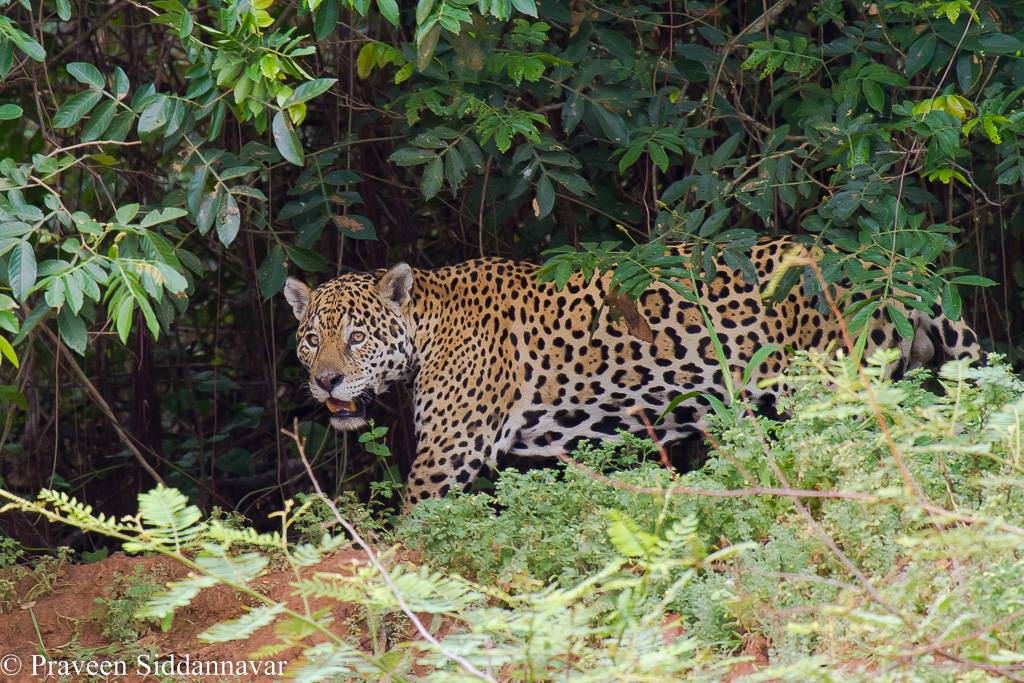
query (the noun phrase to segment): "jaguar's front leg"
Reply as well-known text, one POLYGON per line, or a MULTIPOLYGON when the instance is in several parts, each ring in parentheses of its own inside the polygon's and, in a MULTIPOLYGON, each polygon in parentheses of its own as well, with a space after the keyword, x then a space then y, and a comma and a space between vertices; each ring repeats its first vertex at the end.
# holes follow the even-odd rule
POLYGON ((486 356, 469 353, 459 357, 439 356, 421 368, 414 391, 417 450, 408 479, 408 496, 404 508, 406 512, 422 500, 442 497, 453 489, 464 490, 475 480, 483 466, 495 466, 498 453, 507 449, 515 426, 510 421, 514 406, 522 395, 515 389, 520 379, 508 363, 498 363, 486 356), (454 376, 464 378, 461 392, 449 390, 438 391, 441 381, 454 376))
POLYGON ((425 445, 419 447, 407 481, 407 498, 404 508, 407 512, 417 503, 427 499, 443 497, 451 490, 464 490, 474 481, 485 464, 483 454, 469 449, 447 448, 425 445))

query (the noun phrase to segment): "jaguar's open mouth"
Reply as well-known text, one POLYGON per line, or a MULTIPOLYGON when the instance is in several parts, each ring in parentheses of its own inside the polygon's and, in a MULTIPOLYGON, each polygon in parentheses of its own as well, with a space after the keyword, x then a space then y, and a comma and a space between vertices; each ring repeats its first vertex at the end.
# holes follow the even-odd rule
POLYGON ((367 411, 374 398, 373 391, 365 391, 351 400, 341 400, 329 397, 324 403, 330 413, 330 423, 333 428, 340 431, 349 431, 359 429, 365 426, 367 411))
POLYGON ((343 418, 362 417, 365 410, 365 406, 352 400, 342 401, 336 400, 332 398, 328 398, 325 403, 326 406, 331 413, 333 417, 343 418))

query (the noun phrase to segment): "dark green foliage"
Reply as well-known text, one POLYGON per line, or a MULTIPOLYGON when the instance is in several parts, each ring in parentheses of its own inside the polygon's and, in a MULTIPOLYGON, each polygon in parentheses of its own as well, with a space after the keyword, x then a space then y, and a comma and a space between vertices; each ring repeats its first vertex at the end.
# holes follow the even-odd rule
POLYGON ((145 573, 141 565, 136 565, 130 575, 116 574, 106 597, 96 599, 102 635, 108 642, 130 644, 134 643, 138 638, 140 633, 147 625, 145 620, 136 618, 135 613, 153 596, 160 591, 167 578, 164 572, 145 573))
MULTIPOLYGON (((411 547, 425 550, 433 563, 481 580, 517 583, 525 579, 573 583, 615 557, 615 549, 608 545, 606 537, 607 520, 601 512, 612 506, 643 528, 654 528, 661 506, 652 496, 621 493, 574 470, 544 469, 521 473, 509 469, 500 472, 493 496, 472 494, 454 495, 420 505, 397 529, 397 537, 411 547)), ((614 474, 616 481, 639 486, 667 486, 671 475, 654 462, 638 462, 638 456, 650 452, 650 444, 625 434, 623 446, 611 441, 595 451, 585 447, 575 454, 590 466, 611 466, 629 468, 614 474)))

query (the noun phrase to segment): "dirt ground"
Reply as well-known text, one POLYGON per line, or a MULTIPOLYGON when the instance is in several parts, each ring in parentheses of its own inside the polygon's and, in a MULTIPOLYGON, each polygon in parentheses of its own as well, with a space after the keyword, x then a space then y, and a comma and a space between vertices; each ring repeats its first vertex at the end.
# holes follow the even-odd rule
MULTIPOLYGON (((90 677, 83 672, 61 677, 57 668, 49 673, 40 656, 44 651, 50 660, 111 661, 124 658, 126 644, 106 642, 102 634, 101 613, 104 608, 96 599, 108 597, 118 575, 131 576, 138 566, 157 583, 183 576, 187 571, 169 560, 155 557, 133 557, 118 553, 96 563, 68 565, 58 572, 51 591, 39 596, 39 581, 31 578, 20 580, 14 596, 0 614, 0 682, 108 680, 113 681, 145 681, 168 680, 136 664, 137 653, 147 658, 150 651, 166 662, 173 658, 182 663, 187 654, 190 661, 218 662, 244 660, 255 650, 278 642, 271 625, 258 630, 249 640, 211 644, 198 641, 196 635, 217 622, 240 616, 248 599, 221 585, 204 590, 187 608, 177 610, 171 631, 164 633, 157 624, 144 629, 137 641, 126 646, 131 652, 124 665, 128 674, 90 677)), ((288 568, 268 572, 254 584, 261 592, 302 612, 301 600, 290 595, 289 582, 296 578, 288 568)), ((306 571, 341 572, 366 558, 358 551, 344 551, 333 554, 306 571)), ((359 640, 369 649, 369 640, 354 610, 333 602, 334 626, 360 629, 359 640)), ((284 679, 275 675, 203 677, 194 680, 263 682, 284 679)), ((289 662, 300 652, 295 648, 274 655, 270 660, 289 662)), ((328 606, 326 601, 310 600, 312 610, 328 606)), ((173 680, 192 680, 189 676, 173 680)))
MULTIPOLYGON (((287 676, 269 674, 238 676, 161 676, 154 672, 152 661, 174 662, 185 671, 196 662, 256 661, 249 653, 278 642, 271 625, 256 631, 248 640, 214 644, 198 641, 197 635, 214 624, 240 616, 251 599, 221 585, 204 590, 185 608, 176 611, 172 628, 165 634, 159 625, 143 626, 136 642, 110 642, 102 635, 104 605, 96 600, 110 597, 120 578, 142 573, 154 585, 185 576, 186 569, 167 559, 156 557, 134 557, 118 553, 92 564, 68 564, 55 573, 44 591, 38 577, 23 578, 0 606, 0 683, 107 681, 115 682, 180 681, 259 683, 287 680, 287 676), (96 667, 106 660, 110 674, 89 676, 83 671, 62 676, 59 662, 78 662, 82 666, 91 661, 96 667), (109 667, 123 660, 124 676, 109 667), (138 656, 144 657, 150 670, 136 662, 138 656), (56 664, 48 669, 47 660, 56 664)), ((336 634, 347 628, 367 653, 373 649, 364 621, 355 607, 315 598, 308 607, 313 611, 330 606, 336 634)), ((290 582, 296 579, 289 567, 269 571, 253 585, 258 591, 301 612, 306 610, 300 598, 291 595, 290 582)), ((366 561, 361 551, 348 550, 332 554, 303 572, 306 577, 317 571, 342 573, 366 561)), ((734 667, 723 680, 735 681, 767 664, 767 645, 762 638, 749 641, 742 652, 752 660, 734 667)), ((299 648, 291 648, 268 658, 287 674, 288 663, 297 659, 299 648)), ((665 623, 665 639, 679 637, 686 631, 675 619, 665 623)), ((405 633, 390 634, 403 641, 415 641, 416 635, 408 625, 405 633)), ((445 619, 434 632, 441 640, 452 625, 445 619)), ((424 614, 424 623, 432 628, 432 621, 424 614)), ((417 561, 411 553, 402 559, 417 561)), ((319 642, 314 636, 306 644, 319 642)))

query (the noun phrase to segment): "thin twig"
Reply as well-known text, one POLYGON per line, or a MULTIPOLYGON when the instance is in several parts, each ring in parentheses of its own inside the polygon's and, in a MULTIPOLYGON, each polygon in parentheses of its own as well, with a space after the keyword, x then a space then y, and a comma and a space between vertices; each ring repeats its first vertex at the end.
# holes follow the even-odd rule
POLYGON ((665 448, 658 438, 653 426, 644 411, 639 409, 629 410, 629 414, 639 417, 644 424, 649 437, 656 446, 658 450, 659 456, 662 466, 669 470, 673 469, 671 462, 665 448))
MULTIPOLYGON (((60 355, 60 359, 67 366, 94 403, 110 422, 116 434, 144 470, 158 483, 165 484, 161 476, 146 460, 139 449, 135 445, 127 431, 123 428, 107 402, 79 365, 70 355, 65 353, 60 355)), ((55 349, 60 344, 56 335, 45 325, 38 326, 55 349)))
POLYGON ((740 489, 705 489, 690 487, 672 486, 668 488, 638 486, 615 480, 581 463, 563 453, 555 455, 557 459, 575 469, 589 478, 614 488, 634 493, 663 496, 670 495, 687 495, 697 497, 720 498, 735 498, 757 496, 769 496, 798 498, 845 499, 869 502, 886 502, 883 498, 866 493, 766 487, 752 487, 740 489))
POLYGON ((954 639, 937 641, 929 644, 923 645, 899 655, 902 658, 914 658, 928 653, 935 652, 957 646, 983 636, 995 630, 1024 617, 1024 609, 1020 609, 985 627, 980 628, 969 634, 954 639))
POLYGON ((46 155, 48 157, 52 157, 58 154, 85 147, 92 146, 112 145, 125 146, 131 146, 140 145, 142 141, 128 141, 106 140, 83 142, 64 147, 59 147, 46 155))

